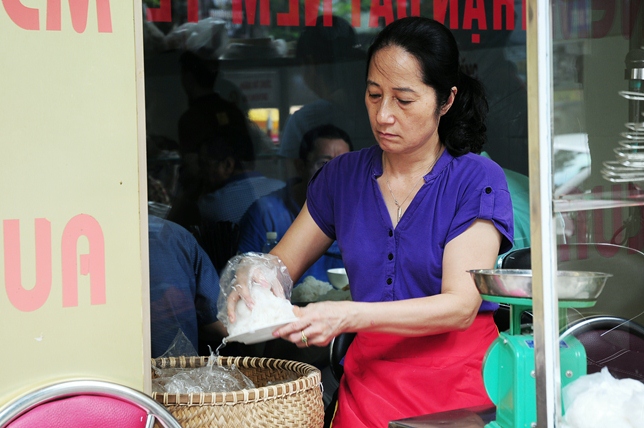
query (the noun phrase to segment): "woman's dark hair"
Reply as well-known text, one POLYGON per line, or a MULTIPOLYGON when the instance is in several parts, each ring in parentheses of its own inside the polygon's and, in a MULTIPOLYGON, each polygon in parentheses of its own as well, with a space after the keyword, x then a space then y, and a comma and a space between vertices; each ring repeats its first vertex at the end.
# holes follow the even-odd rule
POLYGON ((315 143, 319 138, 328 139, 340 139, 345 141, 348 145, 350 151, 353 151, 352 143, 349 135, 342 129, 332 124, 324 124, 308 130, 303 136, 299 151, 299 158, 304 161, 308 161, 308 156, 315 148, 315 143))
POLYGON ((486 140, 486 130, 485 121, 488 110, 488 106, 483 86, 479 81, 461 72, 458 46, 450 30, 440 23, 432 19, 421 17, 407 17, 392 22, 377 35, 367 54, 367 65, 369 65, 375 53, 384 48, 391 46, 398 46, 416 58, 421 69, 423 82, 434 89, 437 95, 437 103, 439 107, 447 103, 452 87, 457 87, 457 95, 449 111, 441 117, 438 133, 442 142, 453 156, 459 156, 469 152, 480 153, 486 140))

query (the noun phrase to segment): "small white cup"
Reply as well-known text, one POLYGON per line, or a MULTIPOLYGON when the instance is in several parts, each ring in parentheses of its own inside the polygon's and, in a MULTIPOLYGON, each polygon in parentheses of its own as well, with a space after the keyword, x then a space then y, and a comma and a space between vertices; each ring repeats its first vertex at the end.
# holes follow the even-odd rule
POLYGON ((345 288, 349 283, 348 276, 347 276, 345 268, 335 268, 327 270, 327 274, 329 281, 334 288, 341 290, 345 288))

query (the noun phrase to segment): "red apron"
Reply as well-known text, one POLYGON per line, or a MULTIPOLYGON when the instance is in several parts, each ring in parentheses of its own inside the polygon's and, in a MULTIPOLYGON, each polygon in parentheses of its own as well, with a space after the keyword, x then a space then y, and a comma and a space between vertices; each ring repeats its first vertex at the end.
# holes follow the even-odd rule
POLYGON ((456 331, 433 336, 411 337, 372 333, 358 333, 347 353, 344 363, 344 372, 339 389, 337 410, 331 428, 387 427, 389 421, 415 416, 480 405, 492 405, 485 391, 482 376, 482 362, 487 349, 499 335, 491 313, 478 314, 473 324, 466 331, 456 331))

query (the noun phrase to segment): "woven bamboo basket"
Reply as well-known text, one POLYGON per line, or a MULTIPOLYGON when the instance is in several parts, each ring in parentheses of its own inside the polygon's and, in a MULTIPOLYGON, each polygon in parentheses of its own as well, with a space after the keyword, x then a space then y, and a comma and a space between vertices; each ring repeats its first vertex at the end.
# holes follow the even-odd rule
MULTIPOLYGON (((184 428, 223 427, 237 428, 246 427, 287 427, 320 428, 324 423, 324 408, 322 396, 320 371, 312 365, 298 362, 278 359, 250 357, 217 357, 217 363, 224 366, 234 365, 254 382, 256 388, 230 392, 187 394, 152 393, 152 398, 163 404, 184 428)), ((201 367, 208 364, 208 357, 162 358, 152 359, 152 366, 160 368, 180 368, 201 367)))

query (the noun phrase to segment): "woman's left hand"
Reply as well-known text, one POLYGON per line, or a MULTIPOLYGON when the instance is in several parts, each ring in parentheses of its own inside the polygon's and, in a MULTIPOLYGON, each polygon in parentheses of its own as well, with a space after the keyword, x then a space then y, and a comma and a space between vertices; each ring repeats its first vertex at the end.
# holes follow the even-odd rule
POLYGON ((301 348, 313 345, 322 347, 328 345, 334 337, 347 330, 348 326, 347 324, 348 316, 352 302, 344 301, 327 301, 323 302, 311 303, 304 307, 294 307, 294 313, 299 319, 275 331, 273 336, 282 338, 295 344, 301 348))

